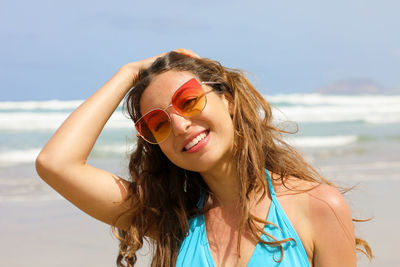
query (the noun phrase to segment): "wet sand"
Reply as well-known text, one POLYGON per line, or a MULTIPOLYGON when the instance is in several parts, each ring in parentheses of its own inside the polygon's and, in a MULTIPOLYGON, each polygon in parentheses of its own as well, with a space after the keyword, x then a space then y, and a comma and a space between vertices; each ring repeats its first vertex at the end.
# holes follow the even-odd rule
MULTIPOLYGON (((112 234, 109 226, 89 217, 64 199, 59 200, 27 202, 6 202, 0 203, 1 218, 0 222, 1 236, 0 249, 1 253, 0 266, 11 266, 15 267, 26 266, 51 267, 90 266, 104 267, 116 266, 115 262, 118 248, 118 243, 112 234)), ((400 181, 367 181, 362 183, 346 196, 353 211, 354 217, 363 218, 374 216, 372 221, 365 223, 356 223, 356 234, 367 240, 372 247, 375 257, 371 263, 360 253, 358 266, 366 267, 389 266, 399 266, 400 260, 397 254, 397 243, 400 236, 400 213, 398 207, 400 200, 400 181)), ((137 266, 149 266, 149 251, 147 248, 139 257, 137 266)))

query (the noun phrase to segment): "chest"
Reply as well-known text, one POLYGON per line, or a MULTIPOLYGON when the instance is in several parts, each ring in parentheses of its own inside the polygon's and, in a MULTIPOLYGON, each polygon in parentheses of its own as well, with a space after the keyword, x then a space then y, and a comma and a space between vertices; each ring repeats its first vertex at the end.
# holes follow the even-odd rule
MULTIPOLYGON (((206 234, 211 255, 216 266, 249 266, 247 265, 258 261, 254 259, 259 255, 265 253, 258 243, 261 232, 257 235, 253 234, 250 227, 246 226, 240 234, 239 229, 239 221, 237 216, 235 217, 234 212, 225 212, 214 210, 205 215, 206 234), (238 236, 241 237, 238 244, 238 236)), ((288 199, 284 199, 281 206, 292 224, 302 243, 309 259, 312 259, 312 241, 309 234, 307 220, 299 209, 295 209, 293 203, 288 199)), ((273 217, 277 207, 269 201, 264 201, 264 205, 257 206, 252 209, 252 213, 259 218, 270 221, 273 217)), ((271 232, 271 228, 265 227, 264 222, 256 222, 255 226, 266 231, 274 235, 279 234, 279 231, 271 232)), ((282 236, 277 239, 283 239, 282 236)))
MULTIPOLYGON (((226 211, 220 209, 216 209, 208 212, 205 216, 206 233, 210 251, 214 262, 216 266, 247 266, 256 248, 260 234, 257 235, 253 234, 249 226, 247 224, 240 233, 239 229, 240 222, 237 210, 226 211)), ((251 208, 251 212, 256 216, 265 220, 267 217, 270 201, 266 200, 261 204, 251 208)), ((254 226, 263 229, 265 224, 261 222, 256 222, 254 226)))
POLYGON ((214 262, 216 266, 246 266, 250 259, 257 244, 257 241, 252 236, 248 230, 243 233, 239 233, 238 226, 225 221, 217 222, 214 221, 206 223, 207 229, 207 237, 210 251, 214 262), (239 235, 241 236, 240 243, 240 253, 238 249, 239 245, 238 240, 239 235))

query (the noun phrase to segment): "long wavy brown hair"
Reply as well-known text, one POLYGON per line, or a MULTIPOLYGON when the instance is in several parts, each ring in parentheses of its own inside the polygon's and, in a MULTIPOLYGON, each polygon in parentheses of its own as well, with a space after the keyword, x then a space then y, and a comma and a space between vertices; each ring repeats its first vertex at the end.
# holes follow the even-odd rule
MULTIPOLYGON (((264 231, 256 222, 270 223, 249 213, 250 193, 256 191, 263 198, 267 192, 265 169, 277 174, 274 179, 279 179, 284 185, 285 177, 291 176, 303 180, 332 185, 307 163, 295 149, 282 140, 282 133, 288 133, 273 126, 271 107, 263 97, 259 94, 241 71, 224 67, 219 63, 210 59, 189 57, 175 52, 171 52, 157 59, 148 69, 141 70, 134 80, 134 88, 130 90, 126 97, 125 106, 132 120, 137 121, 141 116, 139 103, 142 94, 155 76, 170 70, 191 72, 202 81, 218 82, 212 86, 215 92, 221 94, 228 93, 232 96, 234 135, 234 156, 236 171, 240 180, 240 219, 238 245, 240 251, 240 234, 245 228, 249 229, 254 239, 265 244, 278 247, 283 252, 281 244, 293 239, 278 240, 264 231), (271 241, 267 242, 260 238, 261 233, 269 236, 271 241)), ((131 208, 125 215, 132 217, 130 228, 125 230, 113 228, 114 233, 120 241, 117 266, 133 266, 137 260, 136 253, 143 245, 145 238, 150 237, 153 245, 154 255, 151 266, 174 266, 180 246, 189 228, 188 220, 205 212, 205 208, 198 208, 196 205, 203 194, 207 200, 212 194, 199 173, 185 170, 175 165, 164 155, 159 146, 150 144, 138 137, 137 145, 130 157, 129 169, 131 180, 129 204, 131 208), (184 191, 185 178, 187 182, 187 187, 184 191)), ((356 238, 355 242, 358 249, 364 252, 368 257, 372 257, 371 249, 364 240, 356 238)))

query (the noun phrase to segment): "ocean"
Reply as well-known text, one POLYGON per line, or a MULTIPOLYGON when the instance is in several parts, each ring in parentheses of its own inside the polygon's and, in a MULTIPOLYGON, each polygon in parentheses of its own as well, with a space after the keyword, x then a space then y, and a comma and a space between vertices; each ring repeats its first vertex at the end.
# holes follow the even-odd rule
MULTIPOLYGON (((400 180, 400 118, 400 95, 394 96, 377 95, 351 96, 311 94, 288 94, 284 95, 266 95, 265 97, 273 106, 275 124, 279 127, 290 131, 298 129, 296 134, 285 137, 288 142, 300 150, 308 161, 327 178, 335 182, 348 186, 367 180, 400 180)), ((62 198, 42 181, 35 172, 34 161, 41 149, 63 121, 83 100, 67 101, 53 100, 49 101, 0 102, 0 202, 12 202, 43 201, 62 198)), ((107 123, 90 156, 89 163, 114 172, 124 177, 127 173, 127 155, 135 146, 136 134, 133 124, 120 107, 107 123)))

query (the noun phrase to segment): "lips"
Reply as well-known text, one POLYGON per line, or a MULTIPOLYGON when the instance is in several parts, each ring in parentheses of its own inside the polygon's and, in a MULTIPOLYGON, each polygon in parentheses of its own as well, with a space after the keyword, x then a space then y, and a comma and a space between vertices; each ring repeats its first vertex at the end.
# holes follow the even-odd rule
POLYGON ((204 139, 206 138, 209 133, 208 129, 199 133, 194 135, 194 136, 187 139, 186 144, 183 149, 183 151, 187 151, 191 149, 204 139))

